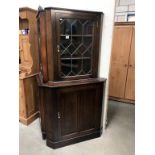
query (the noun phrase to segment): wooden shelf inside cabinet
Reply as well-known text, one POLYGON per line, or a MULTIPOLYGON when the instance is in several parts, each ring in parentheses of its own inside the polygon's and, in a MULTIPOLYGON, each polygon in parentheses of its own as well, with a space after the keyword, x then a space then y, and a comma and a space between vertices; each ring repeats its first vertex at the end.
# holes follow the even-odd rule
POLYGON ((102 79, 98 78, 98 68, 101 31, 103 13, 99 12, 85 11, 81 11, 57 8, 46 8, 39 12, 37 17, 38 23, 39 43, 40 61, 40 73, 38 78, 40 109, 41 127, 43 138, 46 138, 46 142, 49 147, 56 148, 97 137, 101 136, 102 130, 101 118, 102 120, 103 93, 105 86, 106 79, 102 79))

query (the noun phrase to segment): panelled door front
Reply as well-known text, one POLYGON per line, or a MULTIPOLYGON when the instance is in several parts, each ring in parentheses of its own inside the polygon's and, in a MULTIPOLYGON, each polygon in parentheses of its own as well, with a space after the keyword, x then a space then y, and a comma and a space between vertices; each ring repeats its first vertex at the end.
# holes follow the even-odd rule
POLYGON ((59 135, 60 139, 72 138, 72 137, 80 135, 83 132, 87 133, 85 132, 95 131, 95 130, 100 128, 100 124, 101 112, 102 106, 101 108, 102 103, 100 103, 101 87, 96 87, 96 85, 86 86, 85 87, 81 86, 66 88, 60 89, 58 92, 58 100, 59 108, 58 112, 59 126, 59 135))
POLYGON ((92 50, 95 49, 96 45, 96 36, 97 32, 96 27, 98 18, 96 16, 88 14, 86 16, 79 13, 75 13, 71 14, 67 13, 63 12, 65 13, 56 13, 56 33, 58 37, 57 38, 57 53, 58 71, 57 76, 61 79, 81 77, 85 76, 90 77, 94 74, 93 71, 94 63, 95 63, 94 59, 97 53, 92 50))
POLYGON ((63 89, 58 92, 59 95, 57 96, 59 97, 58 100, 59 108, 58 112, 59 130, 59 137, 63 138, 70 137, 74 136, 75 135, 77 131, 78 121, 78 110, 77 112, 78 107, 78 103, 77 94, 71 90, 63 89))
POLYGON ((111 62, 110 78, 109 87, 109 96, 117 97, 120 98, 124 98, 124 94, 125 90, 127 73, 128 69, 128 61, 130 52, 130 48, 132 37, 132 27, 130 26, 115 26, 114 30, 113 41, 112 55, 111 62))

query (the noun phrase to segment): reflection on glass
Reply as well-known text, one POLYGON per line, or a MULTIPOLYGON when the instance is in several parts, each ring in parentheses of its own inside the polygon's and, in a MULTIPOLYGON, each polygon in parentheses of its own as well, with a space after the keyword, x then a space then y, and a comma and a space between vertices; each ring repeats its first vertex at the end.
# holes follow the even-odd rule
POLYGON ((75 76, 82 75, 91 74, 92 70, 92 50, 93 46, 94 28, 94 21, 90 20, 80 19, 60 19, 60 49, 61 69, 61 77, 75 76))

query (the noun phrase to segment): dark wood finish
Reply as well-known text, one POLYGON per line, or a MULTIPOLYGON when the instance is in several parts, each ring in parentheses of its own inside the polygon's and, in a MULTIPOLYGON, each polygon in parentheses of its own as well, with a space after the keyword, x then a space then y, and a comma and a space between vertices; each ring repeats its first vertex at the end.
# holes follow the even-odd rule
POLYGON ((40 22, 39 20, 40 24, 40 32, 41 30, 40 37, 40 51, 43 51, 40 53, 41 59, 41 67, 40 65, 41 69, 43 76, 43 82, 47 82, 48 80, 48 70, 47 59, 46 44, 46 27, 45 18, 45 14, 46 13, 42 12, 40 14, 40 22))
POLYGON ((40 86, 40 92, 43 96, 47 97, 40 101, 44 103, 41 104, 44 105, 44 114, 42 113, 43 114, 42 119, 44 126, 43 132, 46 133, 47 143, 48 145, 53 147, 54 148, 60 147, 66 145, 65 143, 69 143, 67 142, 73 143, 77 141, 77 140, 81 142, 80 137, 83 139, 87 135, 93 135, 97 132, 99 137, 101 133, 102 126, 101 125, 101 118, 102 102, 103 86, 104 88, 103 82, 105 81, 98 81, 98 83, 83 84, 81 85, 74 86, 70 85, 63 87, 54 87, 56 88, 50 87, 40 86))
POLYGON ((59 87, 72 86, 77 85, 88 84, 93 83, 91 84, 101 82, 107 80, 104 78, 89 78, 87 79, 74 80, 66 81, 61 81, 53 82, 49 81, 48 84, 42 84, 42 86, 51 87, 55 88, 53 87, 59 87))
POLYGON ((55 56, 54 53, 55 55, 54 49, 52 45, 53 42, 54 44, 55 40, 55 36, 53 35, 55 23, 54 25, 54 18, 52 21, 52 14, 50 10, 49 9, 46 13, 45 11, 46 25, 46 30, 47 44, 47 48, 48 58, 47 56, 48 62, 48 76, 50 80, 54 80, 54 75, 55 75, 54 71, 55 61, 51 61, 51 58, 52 60, 55 56))
POLYGON ((85 13, 89 13, 87 14, 91 13, 95 13, 96 15, 96 13, 103 14, 103 12, 97 11, 84 10, 72 9, 65 8, 53 7, 46 7, 45 10, 53 10, 65 12, 65 11, 68 12, 72 13, 73 12, 85 13))
POLYGON ((121 22, 117 22, 119 23, 115 23, 114 33, 113 42, 112 54, 111 63, 110 77, 109 88, 109 96, 116 99, 120 100, 121 98, 123 101, 132 102, 133 104, 134 100, 134 60, 134 52, 135 54, 134 44, 135 40, 134 39, 134 22, 126 23, 128 22, 123 23, 121 22))
MULTIPOLYGON (((42 72, 38 75, 38 79, 40 108, 40 118, 41 124, 42 136, 46 141, 47 145, 53 148, 57 148, 85 140, 98 137, 102 134, 102 125, 101 121, 102 119, 103 93, 105 85, 106 79, 102 78, 97 78, 98 72, 98 66, 100 46, 102 19, 103 14, 100 12, 83 11, 55 8, 46 8, 39 12, 37 17, 40 42, 39 47, 40 45, 40 70, 42 72), (60 69, 61 59, 59 50, 58 45, 60 46, 60 25, 59 20, 60 18, 75 19, 81 19, 85 22, 84 20, 88 19, 93 22, 92 30, 90 34, 94 34, 94 41, 91 46, 92 50, 92 54, 89 58, 93 57, 92 62, 92 73, 90 74, 77 75, 77 76, 64 77, 60 76, 60 69)), ((77 36, 82 38, 81 35, 77 36)), ((91 35, 85 37, 91 37, 91 35)))
POLYGON ((40 52, 42 62, 43 72, 43 76, 44 82, 51 81, 66 80, 70 80, 86 78, 93 77, 93 78, 97 77, 98 71, 98 65, 100 49, 101 29, 102 23, 103 13, 99 12, 94 12, 82 11, 84 12, 77 11, 73 11, 66 9, 67 10, 61 9, 56 8, 51 10, 48 8, 44 10, 46 11, 41 11, 39 15, 38 14, 38 19, 40 23, 40 32, 41 48, 43 48, 40 52), (71 76, 66 78, 63 78, 59 76, 60 72, 60 53, 57 52, 57 46, 59 43, 59 26, 58 22, 61 16, 62 19, 63 17, 74 18, 87 19, 91 19, 95 22, 94 37, 94 43, 92 57, 93 57, 92 62, 92 74, 90 75, 75 76, 71 76))
POLYGON ((59 136, 65 139, 65 137, 70 136, 70 134, 72 138, 77 131, 77 124, 78 124, 77 120, 78 114, 77 110, 78 104, 77 93, 75 92, 71 92, 74 90, 68 90, 64 89, 66 90, 60 90, 58 93, 58 101, 60 105, 58 115, 60 115, 58 119, 60 119, 60 131, 59 136))

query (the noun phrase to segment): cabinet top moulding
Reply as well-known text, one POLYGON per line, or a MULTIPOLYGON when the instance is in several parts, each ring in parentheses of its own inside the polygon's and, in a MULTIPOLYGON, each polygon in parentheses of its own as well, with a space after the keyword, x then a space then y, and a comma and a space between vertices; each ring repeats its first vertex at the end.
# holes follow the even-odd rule
POLYGON ((73 12, 71 11, 79 12, 80 13, 81 12, 90 13, 94 13, 105 14, 103 12, 97 11, 81 10, 75 9, 70 9, 66 8, 68 9, 65 8, 53 7, 47 7, 43 9, 46 10, 56 10, 60 11, 60 10, 65 11, 69 11, 73 12))
POLYGON ((40 87, 48 87, 52 88, 65 87, 71 86, 82 85, 89 84, 98 83, 102 83, 106 81, 106 78, 90 78, 86 79, 74 80, 66 81, 52 82, 44 83, 40 82, 38 83, 40 87))
POLYGON ((135 22, 115 22, 115 26, 123 25, 126 26, 131 25, 135 25, 135 22))

